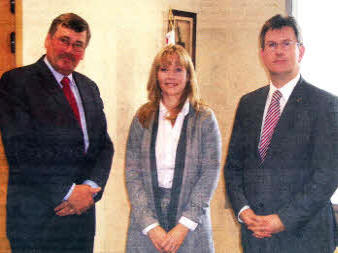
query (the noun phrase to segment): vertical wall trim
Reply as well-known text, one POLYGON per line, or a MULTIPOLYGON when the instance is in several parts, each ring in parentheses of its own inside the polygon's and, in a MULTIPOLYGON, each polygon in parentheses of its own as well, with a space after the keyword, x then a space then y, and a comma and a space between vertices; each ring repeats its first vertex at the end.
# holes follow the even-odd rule
POLYGON ((288 15, 292 15, 293 10, 292 6, 293 8, 292 3, 294 1, 290 0, 285 0, 286 14, 288 15))
POLYGON ((22 0, 16 0, 15 3, 15 15, 16 35, 16 67, 18 67, 22 66, 23 62, 23 51, 22 47, 23 45, 22 40, 23 40, 22 36, 23 30, 22 32, 23 22, 23 15, 22 0))

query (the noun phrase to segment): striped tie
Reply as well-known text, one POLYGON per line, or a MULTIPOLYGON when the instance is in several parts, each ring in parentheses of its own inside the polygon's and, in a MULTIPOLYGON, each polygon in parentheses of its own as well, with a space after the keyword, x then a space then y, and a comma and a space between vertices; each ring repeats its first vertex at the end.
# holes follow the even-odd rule
POLYGON ((276 125, 280 117, 280 104, 279 102, 282 96, 281 92, 277 89, 273 94, 272 99, 270 104, 265 118, 264 125, 259 145, 259 153, 263 163, 266 156, 269 145, 276 125))

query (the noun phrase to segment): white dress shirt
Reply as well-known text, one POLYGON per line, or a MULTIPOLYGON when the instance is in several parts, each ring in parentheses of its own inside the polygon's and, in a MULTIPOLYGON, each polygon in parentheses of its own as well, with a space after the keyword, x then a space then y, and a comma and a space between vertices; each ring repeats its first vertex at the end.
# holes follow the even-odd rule
MULTIPOLYGON (((166 118, 169 112, 162 102, 160 102, 159 110, 158 127, 155 150, 156 154, 156 159, 158 182, 159 187, 170 189, 172 188, 175 167, 176 155, 177 148, 183 124, 185 117, 189 112, 189 102, 187 99, 182 109, 177 116, 174 126, 171 121, 166 118)), ((198 224, 191 220, 183 216, 179 219, 179 223, 185 226, 192 231, 195 230, 198 224)), ((147 234, 151 229, 159 225, 158 222, 150 225, 143 230, 143 234, 147 234)))
MULTIPOLYGON (((82 102, 79 91, 77 87, 74 79, 71 73, 70 75, 66 76, 69 78, 70 82, 70 87, 74 95, 77 105, 79 112, 81 123, 82 133, 83 131, 84 144, 85 152, 87 152, 89 145, 90 145, 89 140, 87 129, 85 114, 82 102)), ((60 83, 63 78, 65 76, 55 70, 48 60, 45 56, 44 61, 52 73, 57 82, 61 89, 64 86, 60 83)), ((82 184, 87 184, 93 188, 97 188, 99 187, 96 182, 95 182, 91 180, 85 180, 82 184)), ((71 195, 75 187, 75 183, 73 183, 68 192, 64 198, 64 200, 68 200, 68 199, 71 195)), ((96 193, 92 195, 95 197, 96 193)))
MULTIPOLYGON (((267 98, 264 111, 262 123, 261 128, 261 132, 262 134, 264 123, 264 121, 269 107, 271 102, 273 93, 277 90, 281 91, 282 96, 279 102, 280 102, 280 111, 281 115, 289 98, 300 78, 300 73, 298 73, 298 74, 295 78, 291 80, 282 87, 278 89, 270 80, 270 84, 269 91, 267 98)), ((250 208, 250 206, 246 205, 241 208, 241 209, 238 214, 238 218, 239 222, 244 222, 239 218, 241 213, 245 210, 250 208)))
MULTIPOLYGON (((74 95, 79 112, 81 124, 84 139, 85 153, 88 149, 89 145, 89 141, 86 123, 85 113, 79 91, 73 78, 72 74, 70 74, 66 77, 68 77, 70 81, 70 87, 74 95)), ((51 71, 56 80, 60 87, 61 88, 64 86, 60 83, 64 76, 65 77, 64 75, 58 72, 52 67, 47 58, 45 56, 44 60, 46 64, 51 71)))

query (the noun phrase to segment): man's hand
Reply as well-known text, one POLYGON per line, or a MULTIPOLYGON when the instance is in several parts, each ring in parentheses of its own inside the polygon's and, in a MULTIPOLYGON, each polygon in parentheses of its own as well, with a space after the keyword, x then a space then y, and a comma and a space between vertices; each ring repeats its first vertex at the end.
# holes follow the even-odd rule
POLYGON ((241 213, 239 217, 246 225, 247 226, 248 226, 261 223, 262 221, 260 217, 261 216, 256 215, 253 210, 249 208, 250 209, 247 209, 242 212, 241 213))
POLYGON ((260 216, 256 215, 252 209, 245 209, 240 215, 240 219, 244 222, 248 229, 252 231, 254 236, 258 238, 271 237, 271 233, 270 233, 267 231, 261 229, 264 225, 267 222, 262 218, 265 216, 260 216))
POLYGON ((161 247, 163 248, 164 252, 170 253, 174 253, 177 252, 187 235, 189 231, 189 229, 183 225, 179 223, 172 229, 168 232, 166 237, 164 241, 162 242, 161 247))
POLYGON ((63 202, 54 209, 54 210, 58 216, 62 216, 73 215, 75 214, 75 210, 68 201, 65 201, 63 202))
POLYGON ((101 189, 100 187, 96 188, 93 188, 88 185, 82 184, 84 185, 76 185, 71 195, 67 201, 65 201, 58 206, 54 209, 57 215, 63 216, 76 214, 79 215, 86 211, 94 204, 93 195, 93 194, 97 193, 102 190, 101 189))
POLYGON ((258 238, 262 238, 262 235, 267 234, 275 234, 284 231, 285 229, 284 225, 281 220, 277 214, 271 214, 273 215, 261 216, 260 216, 263 222, 259 224, 254 224, 250 226, 248 226, 248 229, 252 230, 254 232, 254 236, 258 238))
POLYGON ((161 227, 160 226, 156 226, 148 232, 148 236, 153 244, 154 246, 159 252, 164 253, 164 252, 161 246, 162 242, 164 241, 167 235, 166 231, 161 227))

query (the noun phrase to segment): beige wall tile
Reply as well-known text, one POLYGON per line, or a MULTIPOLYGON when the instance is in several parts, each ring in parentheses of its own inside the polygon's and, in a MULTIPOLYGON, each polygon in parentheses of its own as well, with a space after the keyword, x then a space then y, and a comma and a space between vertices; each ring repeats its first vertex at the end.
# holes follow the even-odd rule
MULTIPOLYGON (((124 180, 124 161, 126 141, 129 125, 137 108, 146 101, 146 84, 151 63, 156 53, 164 44, 164 35, 166 31, 166 21, 169 8, 197 12, 197 72, 203 98, 215 110, 223 136, 223 155, 226 153, 235 111, 240 96, 265 84, 267 80, 265 73, 260 64, 258 54, 258 36, 260 28, 266 19, 277 13, 284 13, 284 1, 258 0, 151 0, 143 1, 129 0, 121 1, 99 0, 62 0, 54 1, 24 0, 23 5, 23 65, 29 64, 36 61, 44 52, 43 43, 50 23, 54 17, 65 12, 74 12, 85 18, 89 22, 92 32, 92 39, 87 50, 85 59, 77 69, 98 83, 105 106, 105 110, 108 122, 109 132, 114 142, 116 149, 113 166, 103 199, 98 203, 95 253, 117 253, 124 252, 128 222, 129 207, 124 180)), ((230 209, 225 209, 224 181, 222 177, 212 202, 212 215, 216 253, 234 253, 241 252, 239 233, 239 227, 230 209)))

